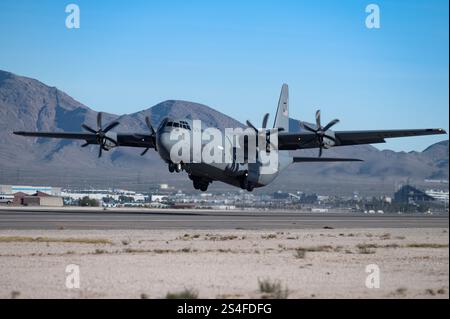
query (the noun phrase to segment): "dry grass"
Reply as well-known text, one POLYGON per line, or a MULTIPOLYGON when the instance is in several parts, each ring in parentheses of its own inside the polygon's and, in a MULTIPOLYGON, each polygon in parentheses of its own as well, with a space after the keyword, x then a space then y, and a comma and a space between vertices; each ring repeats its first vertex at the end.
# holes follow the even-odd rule
POLYGON ((432 296, 441 295, 442 295, 446 293, 446 289, 445 288, 441 288, 436 290, 432 289, 427 289, 426 288, 425 293, 432 296))
POLYGON ((233 240, 238 239, 238 236, 234 235, 218 236, 216 236, 212 235, 207 237, 208 240, 217 241, 222 241, 233 240))
POLYGON ((112 244, 111 240, 99 238, 95 239, 96 238, 60 238, 40 237, 36 237, 14 236, 2 236, 0 239, 0 243, 9 243, 20 242, 27 243, 31 242, 44 243, 69 243, 92 244, 112 244))
POLYGON ((302 249, 303 248, 299 248, 295 250, 295 252, 294 256, 298 259, 304 259, 306 255, 306 250, 302 249))
POLYGON ((186 288, 182 291, 178 292, 168 292, 166 295, 166 299, 197 299, 198 297, 198 291, 191 289, 186 288))
POLYGON ((403 287, 396 289, 395 293, 396 295, 405 296, 407 292, 407 289, 403 287))
POLYGON ((176 250, 168 249, 148 249, 132 248, 128 248, 121 250, 125 253, 154 253, 158 254, 175 253, 183 253, 196 252, 197 250, 188 247, 176 250))
POLYGON ((11 294, 11 299, 17 299, 20 295, 21 294, 20 291, 12 291, 11 294))
POLYGON ((358 244, 357 246, 359 254, 374 254, 377 252, 373 249, 378 247, 374 244, 358 244))
POLYGON ((300 247, 296 249, 301 249, 307 252, 328 252, 333 251, 333 247, 329 245, 319 245, 319 246, 301 247, 300 247))
POLYGON ((287 287, 283 288, 280 281, 278 280, 272 281, 269 279, 264 279, 262 280, 258 279, 259 292, 263 293, 262 298, 279 299, 285 299, 289 296, 289 291, 287 287))
POLYGON ((380 239, 384 240, 388 240, 391 239, 391 234, 387 233, 383 234, 380 236, 380 239))
POLYGON ((413 244, 408 244, 403 247, 412 248, 448 248, 449 246, 450 245, 446 244, 428 243, 411 243, 413 244))

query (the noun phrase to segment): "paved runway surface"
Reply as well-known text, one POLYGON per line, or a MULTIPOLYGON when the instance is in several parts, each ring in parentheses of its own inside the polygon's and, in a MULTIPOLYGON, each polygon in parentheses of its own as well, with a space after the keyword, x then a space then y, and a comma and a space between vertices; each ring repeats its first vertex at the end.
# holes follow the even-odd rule
POLYGON ((449 222, 448 216, 425 215, 380 215, 329 213, 275 212, 222 211, 206 210, 199 211, 193 210, 138 210, 134 209, 126 210, 72 209, 45 209, 35 208, 17 209, 1 208, 0 213, 0 229, 137 229, 288 229, 325 228, 329 227, 336 228, 416 228, 439 227, 448 228, 449 222))

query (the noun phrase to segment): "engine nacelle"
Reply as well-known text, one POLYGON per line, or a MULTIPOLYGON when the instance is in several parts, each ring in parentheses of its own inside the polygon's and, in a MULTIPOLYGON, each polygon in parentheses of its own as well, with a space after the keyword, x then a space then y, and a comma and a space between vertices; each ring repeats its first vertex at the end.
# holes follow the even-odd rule
POLYGON ((105 150, 110 150, 113 148, 118 146, 117 143, 117 133, 113 132, 108 132, 105 135, 105 139, 104 137, 102 142, 101 140, 99 143, 105 150))
POLYGON ((326 131, 325 135, 323 138, 323 147, 326 149, 328 149, 334 146, 335 146, 336 142, 331 139, 326 137, 329 136, 335 139, 335 133, 332 131, 326 131))

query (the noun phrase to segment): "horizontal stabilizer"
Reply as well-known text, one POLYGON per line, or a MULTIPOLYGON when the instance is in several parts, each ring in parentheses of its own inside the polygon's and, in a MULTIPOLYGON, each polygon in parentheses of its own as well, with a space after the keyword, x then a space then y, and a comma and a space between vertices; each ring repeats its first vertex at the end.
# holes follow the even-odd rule
POLYGON ((348 158, 334 158, 316 157, 294 157, 293 160, 294 163, 303 162, 349 162, 364 161, 360 159, 348 158))

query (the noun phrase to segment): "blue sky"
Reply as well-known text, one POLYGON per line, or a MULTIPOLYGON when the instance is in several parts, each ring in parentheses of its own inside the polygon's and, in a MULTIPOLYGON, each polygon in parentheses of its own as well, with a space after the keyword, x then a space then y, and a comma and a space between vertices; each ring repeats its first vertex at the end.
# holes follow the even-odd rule
MULTIPOLYGON (((288 83, 290 87, 291 117, 313 122, 315 109, 321 108, 323 122, 338 117, 341 121, 335 130, 442 127, 448 130, 449 80, 449 3, 443 0, 395 1, 325 0, 311 1, 171 1, 48 1, 0 0, 0 69, 39 79, 50 86, 56 86, 94 110, 123 114, 138 111, 168 99, 182 99, 206 104, 243 122, 248 119, 260 124, 264 113, 270 112, 273 118, 281 84, 288 83), (76 2, 81 12, 81 28, 69 30, 65 26, 65 5, 76 2), (381 11, 381 29, 367 29, 365 7, 370 3, 378 4, 381 11)), ((445 136, 396 139, 377 147, 404 151, 421 150, 445 136)))

